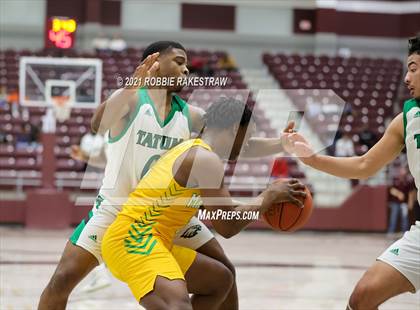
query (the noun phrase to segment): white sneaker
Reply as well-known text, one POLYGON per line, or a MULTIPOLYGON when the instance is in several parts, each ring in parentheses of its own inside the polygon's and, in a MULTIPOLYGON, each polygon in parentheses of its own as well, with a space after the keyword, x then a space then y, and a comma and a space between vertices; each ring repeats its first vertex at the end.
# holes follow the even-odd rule
POLYGON ((107 270, 104 264, 101 264, 92 271, 90 277, 86 280, 88 280, 88 283, 80 289, 81 294, 82 293, 90 293, 107 287, 111 285, 111 280, 107 270))

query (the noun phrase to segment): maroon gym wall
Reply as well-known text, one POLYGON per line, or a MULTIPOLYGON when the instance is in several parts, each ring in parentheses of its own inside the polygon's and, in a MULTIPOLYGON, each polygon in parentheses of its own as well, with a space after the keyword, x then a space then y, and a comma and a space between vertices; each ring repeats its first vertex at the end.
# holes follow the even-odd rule
MULTIPOLYGON (((28 228, 51 229, 63 229, 79 223, 81 219, 85 218, 92 207, 91 205, 76 206, 70 200, 70 193, 66 191, 58 191, 54 186, 54 180, 56 161, 54 154, 54 147, 56 143, 56 138, 54 134, 47 134, 43 133, 41 137, 43 145, 42 188, 37 188, 25 191, 26 199, 11 201, 0 200, 0 223, 16 223, 23 224, 28 228)), ((325 230, 375 231, 384 231, 387 226, 387 186, 372 187, 364 185, 357 187, 339 208, 315 208, 311 217, 304 229, 325 230)), ((249 226, 253 228, 268 228, 264 222, 256 222, 249 226)))
MULTIPOLYGON (((373 187, 364 185, 358 186, 348 199, 338 208, 314 208, 313 214, 304 229, 316 230, 347 231, 369 231, 382 232, 386 230, 387 226, 387 190, 385 186, 381 186, 373 187)), ((64 192, 57 192, 57 197, 52 197, 47 206, 42 198, 34 198, 34 193, 28 193, 28 197, 32 197, 30 202, 24 200, 20 201, 1 201, 0 212, 0 223, 15 223, 27 225, 28 224, 34 228, 40 228, 49 229, 58 227, 63 228, 76 225, 86 216, 93 206, 89 205, 75 206, 68 198, 68 193, 64 192), (28 216, 28 204, 31 204, 29 214, 28 216), (35 212, 39 206, 39 215, 35 212)), ((267 229, 268 227, 263 221, 252 223, 249 228, 267 229)))
POLYGON ((317 24, 316 20, 317 16, 315 10, 307 9, 295 9, 293 12, 293 29, 294 33, 298 33, 313 34, 317 31, 317 24), (311 28, 308 30, 302 30, 299 25, 302 20, 309 21, 311 24, 311 28))
POLYGON ((184 29, 188 28, 189 29, 214 30, 228 30, 232 31, 235 30, 235 6, 227 5, 213 5, 191 4, 182 4, 181 11, 181 27, 184 29))
POLYGON ((420 13, 406 14, 390 14, 380 13, 358 12, 351 12, 337 11, 334 9, 318 9, 314 11, 315 16, 316 32, 335 33, 339 35, 364 36, 385 37, 407 37, 416 35, 420 28, 420 13))
POLYGON ((100 23, 104 25, 110 25, 119 26, 121 23, 121 1, 117 0, 70 0, 72 1, 64 0, 47 0, 46 9, 47 17, 54 16, 64 16, 74 18, 79 24, 90 23, 100 23))

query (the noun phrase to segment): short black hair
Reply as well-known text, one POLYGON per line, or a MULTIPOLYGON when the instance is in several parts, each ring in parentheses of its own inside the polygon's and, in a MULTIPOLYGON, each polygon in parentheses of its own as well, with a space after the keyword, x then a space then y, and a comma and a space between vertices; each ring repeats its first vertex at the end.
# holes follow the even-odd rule
POLYGON ((213 103, 206 111, 204 118, 205 126, 208 128, 216 128, 225 129, 239 123, 240 126, 247 126, 253 118, 252 115, 252 111, 250 107, 241 101, 231 97, 225 97, 223 96, 213 103))
POLYGON ((408 56, 409 56, 416 53, 420 55, 420 36, 415 36, 417 37, 413 37, 408 40, 408 56))
POLYGON ((150 55, 154 54, 154 53, 158 52, 162 54, 169 50, 170 49, 175 48, 184 50, 186 53, 186 49, 178 42, 172 41, 158 41, 153 43, 146 47, 143 53, 142 57, 142 61, 150 55))

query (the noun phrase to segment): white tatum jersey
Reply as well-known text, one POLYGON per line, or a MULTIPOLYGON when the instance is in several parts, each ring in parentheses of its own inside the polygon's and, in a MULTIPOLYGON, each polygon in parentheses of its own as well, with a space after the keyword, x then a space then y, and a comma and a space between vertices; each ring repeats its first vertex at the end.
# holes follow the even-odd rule
POLYGON ((404 103, 403 113, 404 131, 404 140, 406 145, 407 151, 407 156, 409 168, 411 173, 414 178, 417 189, 417 198, 420 203, 420 100, 412 99, 408 100, 404 103))
POLYGON ((136 108, 123 131, 116 137, 109 137, 107 148, 107 163, 105 169, 103 181, 99 193, 108 203, 101 204, 101 208, 108 210, 116 215, 121 209, 122 204, 126 202, 128 196, 136 187, 139 181, 145 174, 149 170, 151 165, 156 162, 165 151, 172 148, 181 142, 190 138, 191 123, 188 106, 179 96, 173 95, 170 113, 164 121, 161 120, 151 99, 146 89, 139 89, 138 94, 139 100, 137 103, 136 108))

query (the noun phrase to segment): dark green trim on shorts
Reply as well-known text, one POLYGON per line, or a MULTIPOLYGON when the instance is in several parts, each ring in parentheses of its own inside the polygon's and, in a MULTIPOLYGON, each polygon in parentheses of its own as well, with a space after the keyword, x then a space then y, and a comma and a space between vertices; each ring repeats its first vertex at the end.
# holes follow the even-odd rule
POLYGON ((77 242, 80 236, 80 235, 85 227, 87 222, 93 216, 93 211, 91 210, 88 215, 88 217, 87 221, 84 218, 75 229, 72 234, 69 240, 70 240, 72 244, 77 245, 77 242))
POLYGON ((71 243, 74 245, 76 245, 81 233, 86 225, 85 220, 83 219, 76 228, 73 232, 73 233, 70 238, 71 243))

